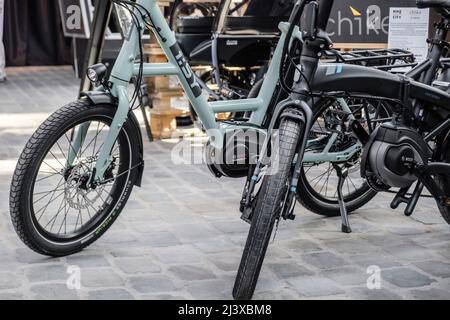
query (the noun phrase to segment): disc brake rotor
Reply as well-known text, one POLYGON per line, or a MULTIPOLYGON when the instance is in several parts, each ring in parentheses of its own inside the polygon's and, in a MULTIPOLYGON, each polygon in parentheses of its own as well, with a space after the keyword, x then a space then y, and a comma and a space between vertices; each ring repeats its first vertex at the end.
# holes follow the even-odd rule
POLYGON ((85 162, 81 162, 71 168, 64 187, 64 196, 69 206, 74 209, 77 210, 87 209, 89 207, 93 207, 95 202, 100 198, 105 185, 102 185, 95 188, 86 187, 91 175, 92 171, 89 165, 95 161, 95 159, 89 159, 85 162))

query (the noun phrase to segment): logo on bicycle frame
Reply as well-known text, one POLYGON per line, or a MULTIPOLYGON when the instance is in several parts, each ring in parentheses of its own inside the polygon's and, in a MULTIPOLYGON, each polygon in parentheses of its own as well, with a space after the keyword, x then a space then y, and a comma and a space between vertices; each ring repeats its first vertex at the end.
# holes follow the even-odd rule
POLYGON ((176 60, 178 64, 181 69, 183 74, 189 85, 193 94, 197 98, 202 94, 202 90, 200 86, 195 79, 195 76, 192 70, 188 64, 181 49, 178 44, 174 44, 170 49, 176 60))

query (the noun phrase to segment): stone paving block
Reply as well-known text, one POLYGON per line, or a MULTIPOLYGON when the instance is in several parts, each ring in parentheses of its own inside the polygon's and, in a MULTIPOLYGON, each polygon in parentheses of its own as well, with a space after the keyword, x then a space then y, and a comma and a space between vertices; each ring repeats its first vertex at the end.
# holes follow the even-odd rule
POLYGON ((46 284, 40 284, 32 286, 30 290, 34 294, 33 297, 34 299, 43 300, 76 300, 80 298, 76 290, 72 290, 67 288, 66 284, 52 283, 48 283, 46 284))
POLYGON ((125 284, 124 279, 117 274, 112 268, 99 268, 97 269, 87 269, 81 270, 81 283, 83 287, 90 287, 88 288, 97 287, 119 287, 125 284))
POLYGON ((377 247, 362 239, 357 240, 359 241, 354 241, 354 239, 350 239, 346 240, 324 241, 325 246, 343 254, 347 254, 352 255, 357 254, 361 254, 369 252, 375 252, 381 249, 377 247))
POLYGON ((365 239, 371 244, 380 247, 394 246, 401 245, 413 244, 411 240, 407 238, 405 238, 394 236, 387 237, 386 234, 382 234, 376 233, 378 234, 362 234, 361 237, 365 239))
POLYGON ((168 277, 164 275, 151 275, 147 276, 132 277, 128 279, 129 283, 131 284, 132 288, 141 293, 160 293, 174 291, 177 289, 175 285, 172 280, 168 277))
POLYGON ((186 243, 218 237, 220 234, 218 230, 212 227, 206 223, 201 224, 182 224, 176 225, 171 228, 173 233, 181 240, 186 243))
POLYGON ((134 257, 130 258, 119 258, 114 260, 114 264, 116 264, 119 268, 121 270, 125 273, 129 274, 144 273, 157 273, 161 272, 161 267, 156 264, 153 258, 145 257, 134 257))
POLYGON ((28 248, 22 247, 22 244, 21 247, 17 249, 16 250, 16 257, 18 262, 27 264, 42 263, 40 264, 57 263, 62 261, 62 259, 60 258, 53 258, 36 253, 28 248))
POLYGON ((20 287, 22 284, 22 279, 17 275, 13 273, 2 273, 4 272, 0 273, 0 290, 8 289, 12 289, 20 287))
POLYGON ((235 251, 230 251, 232 252, 222 252, 219 254, 210 254, 207 256, 208 260, 212 263, 219 269, 223 271, 230 272, 237 272, 241 257, 239 253, 235 251))
POLYGON ((411 295, 413 299, 426 300, 449 300, 450 298, 450 292, 444 290, 432 288, 431 289, 423 290, 415 290, 411 291, 411 295))
POLYGON ((176 246, 160 248, 154 248, 152 251, 161 263, 171 264, 172 263, 182 263, 197 262, 201 260, 199 255, 201 251, 197 249, 197 251, 194 247, 187 245, 179 245, 181 246, 176 246))
POLYGON ((212 272, 197 264, 195 265, 182 265, 172 266, 168 268, 168 271, 176 277, 182 280, 188 281, 197 280, 213 279, 217 277, 212 273, 212 272))
POLYGON ((427 273, 432 275, 436 277, 449 278, 450 276, 450 263, 445 263, 438 261, 425 261, 423 262, 418 262, 413 264, 416 265, 416 266, 427 273))
POLYGON ((315 273, 314 272, 303 266, 296 263, 293 263, 289 261, 284 261, 286 262, 272 263, 267 263, 267 267, 273 271, 280 279, 284 279, 294 277, 313 275, 315 273))
POLYGON ((415 261, 428 260, 433 259, 433 255, 429 252, 422 246, 417 245, 413 244, 407 244, 405 245, 401 245, 389 247, 383 247, 383 250, 396 258, 405 261, 415 261))
POLYGON ((14 292, 2 292, 4 293, 0 293, 0 300, 21 300, 25 299, 24 295, 20 293, 14 292))
POLYGON ((69 265, 75 265, 80 267, 81 268, 89 268, 104 267, 108 267, 111 265, 110 264, 104 256, 100 255, 92 255, 90 254, 82 255, 78 255, 70 256, 66 258, 69 265))
POLYGON ((357 285, 366 285, 369 276, 365 270, 359 268, 349 267, 344 267, 322 271, 319 275, 330 279, 339 284, 344 286, 357 285))
POLYGON ((14 257, 5 257, 0 263, 0 273, 7 272, 13 270, 20 269, 18 268, 22 267, 22 264, 17 261, 14 257))
POLYGON ((352 288, 348 290, 349 294, 348 294, 352 299, 363 300, 402 300, 401 296, 389 290, 383 288, 379 289, 375 289, 371 290, 367 288, 361 287, 355 287, 357 288, 352 288))
POLYGON ((346 265, 348 263, 344 259, 330 252, 317 252, 319 253, 314 253, 302 255, 302 260, 306 263, 317 268, 322 269, 327 269, 339 267, 346 265))
MULTIPOLYGON (((292 256, 292 255, 286 251, 285 251, 281 248, 274 247, 276 248, 272 249, 271 248, 270 244, 269 247, 266 253, 265 261, 269 261, 267 262, 274 261, 285 260, 293 257, 292 256)), ((244 251, 243 250, 243 248, 238 251, 240 252, 244 251)))
POLYGON ((91 300, 132 300, 136 298, 128 291, 123 289, 105 289, 103 290, 98 290, 90 291, 88 295, 88 299, 91 300))
POLYGON ((409 268, 396 268, 392 269, 388 269, 383 271, 381 275, 383 280, 385 280, 401 288, 410 288, 421 287, 429 285, 435 281, 435 280, 423 274, 409 268))
POLYGON ((224 221, 212 223, 213 226, 217 229, 224 233, 232 233, 247 234, 249 230, 250 226, 249 224, 239 219, 235 219, 235 221, 224 221))
MULTIPOLYGON (((258 280, 255 291, 265 292, 266 291, 279 291, 289 287, 285 280, 280 280, 272 270, 264 266, 261 270, 259 277, 260 281, 258 280)), ((231 274, 231 283, 235 283, 236 274, 231 274)), ((288 279, 290 278, 285 278, 288 279)))
POLYGON ((333 281, 323 277, 313 276, 310 277, 304 276, 286 280, 291 286, 303 296, 310 297, 330 296, 344 293, 344 291, 333 281))
POLYGON ((172 232, 164 231, 160 231, 156 232, 152 232, 140 234, 138 237, 138 241, 143 245, 145 245, 151 247, 168 247, 181 244, 181 243, 177 238, 172 232))
POLYGON ((203 253, 216 253, 228 251, 233 250, 240 250, 240 246, 238 246, 231 241, 228 237, 224 236, 220 236, 215 238, 208 241, 200 241, 192 243, 195 247, 200 249, 203 253))
POLYGON ((296 300, 300 299, 300 295, 292 290, 283 289, 285 290, 279 291, 269 291, 259 292, 261 291, 255 292, 255 293, 253 297, 254 300, 268 300, 266 301, 273 300, 296 300))
POLYGON ((282 246, 287 248, 290 250, 297 252, 304 253, 302 254, 307 253, 321 251, 323 250, 321 246, 320 246, 316 243, 309 240, 303 239, 296 239, 298 240, 294 240, 280 243, 282 246))
POLYGON ((209 280, 191 281, 187 283, 185 289, 192 295, 193 299, 209 299, 216 300, 214 299, 227 300, 232 300, 232 288, 234 284, 234 279, 230 278, 228 279, 215 279, 209 280))
POLYGON ((424 226, 419 224, 417 227, 399 227, 395 226, 393 227, 389 227, 388 230, 392 233, 396 235, 405 236, 417 235, 421 235, 427 233, 427 231, 424 227, 424 226))
POLYGON ((366 269, 371 266, 376 266, 383 269, 402 266, 402 264, 397 261, 394 257, 377 253, 373 254, 365 255, 367 254, 349 256, 348 259, 350 263, 355 264, 362 267, 366 269))
POLYGON ((138 257, 152 255, 151 250, 149 247, 134 246, 135 247, 118 248, 114 248, 109 251, 112 256, 117 258, 124 257, 138 257))
POLYGON ((70 276, 67 272, 67 268, 62 265, 38 265, 30 268, 26 271, 26 276, 30 282, 45 282, 59 280, 67 280, 70 276))
MULTIPOLYGON (((117 245, 122 244, 126 244, 130 245, 135 244, 138 242, 136 235, 127 231, 119 231, 118 229, 118 225, 114 224, 98 241, 97 243, 103 243, 117 245)), ((120 221, 120 216, 119 219, 120 221)))
POLYGON ((168 294, 146 294, 141 296, 140 299, 143 300, 163 300, 161 301, 170 300, 185 300, 189 299, 183 296, 182 296, 177 292, 178 293, 168 294))

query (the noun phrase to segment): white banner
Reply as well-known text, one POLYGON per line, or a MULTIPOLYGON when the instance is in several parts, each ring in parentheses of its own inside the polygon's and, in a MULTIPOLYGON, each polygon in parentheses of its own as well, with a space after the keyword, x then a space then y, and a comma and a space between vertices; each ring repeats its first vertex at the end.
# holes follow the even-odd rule
POLYGON ((388 48, 397 48, 406 50, 412 52, 415 56, 418 62, 425 60, 428 50, 428 46, 427 41, 429 29, 429 9, 420 9, 413 7, 407 8, 391 7, 390 10, 388 48))
POLYGON ((4 0, 0 0, 0 81, 1 81, 6 77, 5 70, 5 52, 3 42, 3 38, 4 10, 4 0))

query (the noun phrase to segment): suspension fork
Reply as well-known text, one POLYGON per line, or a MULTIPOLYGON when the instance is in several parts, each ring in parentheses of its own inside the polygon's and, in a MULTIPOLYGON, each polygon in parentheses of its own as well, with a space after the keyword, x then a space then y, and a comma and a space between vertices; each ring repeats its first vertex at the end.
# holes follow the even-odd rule
POLYGON ((297 157, 288 190, 287 190, 281 213, 281 218, 293 220, 295 219, 294 211, 296 202, 295 199, 297 192, 297 186, 300 178, 303 159, 308 143, 309 134, 308 133, 312 127, 313 113, 310 107, 305 100, 305 97, 301 97, 297 100, 293 100, 295 104, 293 109, 288 109, 282 114, 281 118, 289 118, 302 124, 302 130, 299 134, 299 139, 297 149, 297 157))
POLYGON ((302 164, 303 163, 302 159, 303 159, 308 142, 309 135, 307 134, 312 127, 313 113, 309 105, 303 100, 298 101, 299 106, 299 110, 303 113, 303 119, 299 120, 303 122, 303 130, 305 130, 301 133, 300 139, 303 139, 299 143, 297 155, 297 161, 296 161, 292 179, 291 184, 290 192, 295 194, 297 191, 297 187, 301 172, 302 164))
MULTIPOLYGON (((104 178, 104 174, 111 164, 113 160, 111 153, 114 145, 124 124, 128 120, 129 106, 127 87, 118 85, 116 91, 118 95, 118 108, 111 125, 108 131, 106 139, 100 149, 98 157, 96 161, 96 165, 92 173, 90 183, 99 182, 104 178)), ((81 151, 90 126, 90 121, 82 124, 76 133, 72 143, 71 144, 66 164, 66 169, 70 168, 73 164, 79 152, 81 151)))
POLYGON ((91 177, 91 183, 100 182, 104 178, 104 174, 111 164, 113 160, 111 153, 114 145, 122 129, 124 124, 128 119, 128 115, 130 111, 129 104, 129 100, 128 96, 127 87, 122 85, 117 85, 116 90, 117 95, 118 99, 118 107, 115 115, 111 125, 108 132, 107 137, 101 148, 94 170, 91 177))
MULTIPOLYGON (((256 185, 260 179, 261 170, 267 160, 266 156, 270 143, 273 130, 281 118, 291 118, 297 121, 301 121, 303 124, 304 131, 300 133, 301 143, 298 143, 301 147, 299 151, 303 155, 308 139, 308 135, 305 134, 310 127, 311 127, 313 115, 311 109, 305 101, 300 99, 293 100, 289 98, 277 104, 268 129, 267 137, 260 152, 261 156, 255 166, 254 171, 248 182, 248 187, 246 186, 245 198, 243 200, 243 214, 241 218, 246 221, 250 221, 252 215, 251 204, 252 196, 256 185), (299 112, 289 112, 289 109, 293 109, 299 112)), ((301 163, 301 161, 297 161, 297 163, 301 163)))

